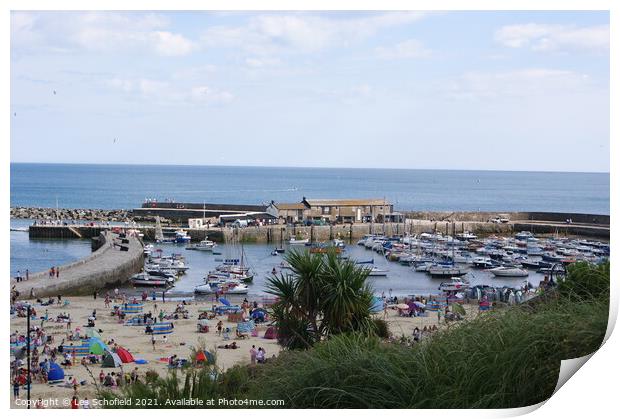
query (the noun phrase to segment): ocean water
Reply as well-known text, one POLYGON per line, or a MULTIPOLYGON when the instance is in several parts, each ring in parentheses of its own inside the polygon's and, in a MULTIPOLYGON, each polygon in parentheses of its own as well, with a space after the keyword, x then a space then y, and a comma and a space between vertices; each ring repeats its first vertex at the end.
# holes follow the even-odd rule
POLYGON ((491 171, 289 168, 198 166, 85 165, 12 163, 10 184, 11 206, 30 206, 53 207, 79 208, 126 209, 139 207, 146 198, 155 198, 162 201, 168 198, 181 202, 235 203, 254 204, 277 202, 299 202, 304 196, 310 198, 384 198, 394 203, 396 210, 463 211, 544 211, 609 214, 610 182, 608 173, 511 172, 491 171))

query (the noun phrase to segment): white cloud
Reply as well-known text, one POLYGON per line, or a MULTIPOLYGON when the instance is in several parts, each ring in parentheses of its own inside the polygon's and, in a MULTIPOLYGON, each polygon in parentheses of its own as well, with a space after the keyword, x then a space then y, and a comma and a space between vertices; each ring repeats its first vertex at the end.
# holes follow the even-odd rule
POLYGON ((534 50, 543 51, 570 49, 597 50, 609 50, 609 25, 599 25, 583 27, 529 23, 525 24, 509 25, 501 27, 495 34, 495 40, 503 45, 514 48, 521 48, 528 47, 534 50))
POLYGON ((244 62, 247 66, 253 68, 262 68, 271 66, 275 66, 281 64, 281 60, 274 58, 263 57, 259 58, 255 57, 247 57, 244 62))
POLYGON ((409 39, 389 47, 379 47, 375 49, 376 56, 383 59, 403 59, 418 58, 428 56, 430 52, 420 41, 413 39, 409 39))
POLYGON ((174 84, 168 81, 156 80, 143 78, 135 79, 128 79, 114 78, 104 83, 109 87, 137 98, 143 100, 153 101, 161 105, 195 104, 199 103, 211 105, 230 103, 235 98, 232 93, 205 85, 189 86, 174 84))
POLYGON ((197 102, 210 103, 220 103, 224 104, 229 103, 235 98, 230 92, 217 90, 212 88, 208 86, 197 86, 192 88, 190 93, 193 100, 197 102))
POLYGON ((385 28, 409 24, 417 21, 424 17, 426 13, 414 12, 386 12, 362 14, 344 19, 340 19, 337 15, 327 17, 314 14, 272 14, 255 16, 250 18, 247 24, 239 26, 215 26, 206 30, 202 37, 203 42, 208 46, 220 48, 225 47, 237 47, 242 48, 253 55, 267 55, 282 52, 316 52, 327 48, 347 46, 354 42, 358 42, 372 35, 385 28))
POLYGON ((43 13, 29 12, 13 12, 11 16, 11 44, 22 52, 30 50, 68 51, 82 50, 100 52, 123 51, 150 51, 158 55, 169 56, 185 55, 195 50, 198 45, 180 34, 165 30, 169 25, 166 19, 156 14, 102 12, 47 12, 43 13))
POLYGON ((163 31, 155 31, 149 35, 153 40, 153 47, 160 55, 169 56, 176 56, 187 55, 195 49, 194 43, 181 35, 163 31))
POLYGON ((491 73, 473 72, 467 73, 454 80, 444 82, 438 89, 454 99, 477 100, 484 100, 500 98, 537 97, 551 95, 558 95, 581 90, 592 86, 589 75, 576 73, 571 71, 541 68, 529 68, 506 72, 491 73))

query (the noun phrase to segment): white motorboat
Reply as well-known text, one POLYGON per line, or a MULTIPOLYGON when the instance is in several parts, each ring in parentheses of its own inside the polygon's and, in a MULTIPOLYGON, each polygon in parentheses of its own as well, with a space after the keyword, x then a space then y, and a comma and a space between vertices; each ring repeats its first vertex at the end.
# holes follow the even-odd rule
POLYGON ((212 294, 216 293, 227 294, 247 294, 249 290, 248 285, 233 282, 221 283, 217 281, 210 281, 204 284, 194 288, 194 292, 198 294, 212 294))
POLYGON ((382 269, 375 266, 372 267, 372 268, 367 271, 369 271, 368 276, 387 276, 389 272, 387 269, 382 269))
POLYGON ((440 290, 444 292, 455 291, 462 291, 470 287, 470 283, 457 277, 453 277, 450 281, 442 282, 439 287, 440 290))
POLYGON ((473 259, 472 263, 474 267, 486 269, 497 265, 491 260, 493 259, 486 257, 477 257, 473 259))
POLYGON ((291 245, 306 245, 310 240, 309 238, 303 239, 290 238, 289 243, 291 245))
POLYGON ((157 276, 153 276, 145 272, 141 272, 132 276, 129 281, 135 286, 145 286, 166 287, 172 285, 174 282, 174 280, 169 278, 157 276))
POLYGON ((477 236, 474 234, 468 231, 465 231, 465 232, 457 234, 456 237, 461 240, 473 240, 477 239, 477 236))
POLYGON ((502 267, 493 268, 488 271, 497 277, 525 277, 529 275, 529 272, 525 269, 513 267, 506 267, 500 266, 502 267))
POLYGON ((191 244, 185 248, 187 250, 210 251, 212 251, 216 244, 214 241, 208 240, 205 239, 196 244, 191 244))
POLYGON ((430 267, 427 271, 432 277, 456 277, 465 275, 468 271, 467 269, 452 265, 435 265, 430 267))
POLYGON ((181 229, 176 231, 175 232, 174 242, 176 243, 188 243, 191 241, 191 237, 185 232, 186 231, 181 229))
POLYGON ((531 232, 525 231, 521 231, 515 235, 515 239, 516 238, 520 240, 526 240, 534 237, 534 236, 531 232))

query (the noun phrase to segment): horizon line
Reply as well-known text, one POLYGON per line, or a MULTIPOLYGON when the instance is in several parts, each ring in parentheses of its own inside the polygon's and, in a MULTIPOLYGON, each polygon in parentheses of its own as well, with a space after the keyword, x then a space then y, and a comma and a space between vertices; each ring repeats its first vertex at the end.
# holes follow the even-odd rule
POLYGON ((253 165, 233 165, 211 164, 188 164, 176 163, 172 164, 158 163, 99 163, 77 162, 50 162, 10 161, 10 164, 30 164, 53 165, 75 165, 86 166, 90 165, 101 166, 157 166, 180 167, 223 167, 242 168, 246 167, 255 168, 270 168, 293 169, 330 169, 353 170, 390 170, 433 171, 470 171, 499 172, 508 172, 553 173, 571 173, 594 174, 605 174, 609 175, 611 171, 591 171, 577 170, 573 171, 567 170, 539 170, 497 169, 469 169, 457 168, 453 169, 441 168, 416 168, 394 167, 346 167, 324 166, 285 166, 253 165))

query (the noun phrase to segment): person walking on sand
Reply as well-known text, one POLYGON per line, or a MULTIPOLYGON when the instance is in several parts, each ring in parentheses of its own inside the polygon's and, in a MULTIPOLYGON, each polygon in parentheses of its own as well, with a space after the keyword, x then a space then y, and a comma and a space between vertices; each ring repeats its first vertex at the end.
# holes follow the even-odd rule
POLYGON ((257 352, 255 345, 252 345, 252 346, 250 350, 250 355, 251 365, 255 365, 256 364, 257 352))
POLYGON ((156 336, 152 335, 151 340, 153 351, 155 350, 155 337, 156 336))
POLYGON ((56 267, 56 278, 59 278, 59 267, 56 267))

